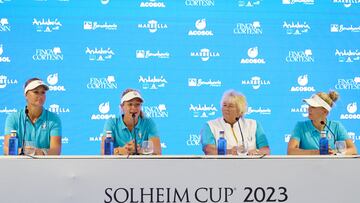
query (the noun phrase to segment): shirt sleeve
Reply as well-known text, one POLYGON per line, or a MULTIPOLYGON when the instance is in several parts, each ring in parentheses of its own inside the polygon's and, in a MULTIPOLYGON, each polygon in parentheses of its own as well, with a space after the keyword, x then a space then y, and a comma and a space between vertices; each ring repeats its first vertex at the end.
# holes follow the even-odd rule
POLYGON ((291 139, 294 139, 297 140, 300 144, 301 140, 301 136, 302 128, 300 123, 298 122, 295 126, 295 127, 291 134, 291 139))
POLYGON ((103 134, 104 136, 106 133, 106 131, 112 131, 112 135, 115 135, 114 129, 115 123, 113 120, 114 119, 110 119, 106 120, 106 121, 104 125, 103 134))
POLYGON ((337 126, 336 133, 337 139, 335 140, 344 141, 351 138, 349 136, 347 132, 347 131, 343 125, 339 122, 337 122, 337 126))
POLYGON ((255 133, 256 141, 256 145, 257 149, 259 149, 263 147, 267 147, 268 146, 268 142, 266 136, 262 127, 260 123, 258 122, 257 121, 256 135, 255 133))
POLYGON ((148 119, 148 138, 150 138, 159 137, 157 128, 155 123, 152 119, 148 119))
POLYGON ((203 149, 206 145, 216 145, 216 141, 214 136, 212 132, 208 123, 206 123, 201 131, 201 141, 203 149))
POLYGON ((4 135, 7 135, 11 133, 11 130, 17 130, 18 132, 18 126, 17 122, 15 118, 15 113, 12 113, 8 115, 6 119, 5 126, 4 135))
POLYGON ((60 136, 61 138, 62 134, 62 126, 60 118, 56 115, 55 115, 52 120, 53 123, 51 128, 50 129, 50 136, 60 136))

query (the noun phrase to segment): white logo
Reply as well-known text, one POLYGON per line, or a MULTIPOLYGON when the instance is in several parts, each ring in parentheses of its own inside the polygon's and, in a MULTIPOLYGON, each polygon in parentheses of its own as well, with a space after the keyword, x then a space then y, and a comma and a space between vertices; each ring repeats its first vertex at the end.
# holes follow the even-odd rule
POLYGON ((302 4, 313 5, 315 3, 314 0, 282 0, 282 4, 287 4, 285 5, 289 4, 304 3, 302 4))
POLYGON ((11 30, 11 26, 10 26, 7 18, 1 18, 0 21, 0 32, 10 32, 11 30))
POLYGON ((0 113, 10 114, 11 113, 17 112, 17 109, 16 108, 8 109, 6 106, 2 109, 0 109, 0 113))
POLYGON ((338 56, 338 62, 342 62, 351 63, 355 61, 360 61, 360 53, 357 49, 355 50, 350 50, 346 51, 345 49, 342 51, 336 49, 335 54, 335 56, 338 56))
POLYGON ((283 27, 286 31, 286 34, 291 35, 301 35, 309 32, 311 28, 306 22, 300 23, 298 20, 295 24, 294 21, 291 21, 291 23, 284 21, 283 26, 283 27))
POLYGON ((109 0, 100 0, 101 4, 106 5, 111 1, 109 0))
POLYGON ((69 108, 60 107, 58 104, 52 104, 50 105, 48 110, 51 112, 58 114, 63 113, 68 113, 70 112, 69 108))
POLYGON ((287 144, 289 142, 291 138, 291 134, 285 134, 284 136, 284 140, 287 144))
POLYGON ((301 63, 314 62, 314 59, 313 54, 311 49, 307 49, 303 51, 289 51, 289 53, 287 57, 286 58, 286 62, 291 63, 301 63))
POLYGON ((348 26, 348 27, 341 24, 331 24, 330 27, 330 32, 343 32, 347 31, 352 32, 360 32, 360 26, 354 26, 352 25, 348 26))
POLYGON ((152 7, 161 8, 165 8, 166 6, 164 2, 156 2, 156 0, 150 0, 146 2, 141 2, 140 5, 140 7, 152 7))
POLYGON ((195 78, 188 78, 188 86, 191 87, 210 86, 208 87, 220 87, 222 86, 222 82, 219 80, 211 80, 213 79, 204 80, 200 78, 199 79, 195 78))
POLYGON ((101 103, 98 108, 101 113, 104 114, 108 113, 110 111, 110 107, 109 102, 104 102, 106 103, 101 103))
POLYGON ((161 29, 166 29, 168 28, 167 24, 162 24, 157 22, 159 21, 153 20, 149 20, 148 23, 142 24, 138 24, 138 28, 141 29, 148 29, 150 33, 154 33, 161 29))
POLYGON ((103 22, 103 23, 95 21, 84 21, 83 28, 85 30, 95 30, 99 29, 104 30, 108 30, 113 31, 118 29, 118 25, 114 23, 103 22))
POLYGON ((160 104, 157 106, 144 106, 142 107, 142 111, 145 113, 146 117, 153 118, 168 118, 169 114, 168 112, 165 104, 160 104))
POLYGON ((192 57, 200 57, 203 62, 205 62, 209 60, 210 58, 215 57, 219 57, 220 55, 220 53, 218 52, 213 52, 206 48, 201 49, 199 52, 191 52, 190 55, 192 57))
POLYGON ((109 76, 106 78, 90 78, 90 80, 88 84, 87 83, 87 88, 90 89, 117 89, 117 84, 114 76, 109 76))
POLYGON ((0 89, 5 88, 7 88, 5 87, 9 84, 14 85, 12 84, 16 84, 19 82, 15 79, 10 79, 6 76, 4 75, 0 75, 0 89))
POLYGON ((333 3, 336 4, 343 4, 344 7, 347 8, 351 7, 353 3, 354 4, 360 4, 360 0, 333 0, 333 3))
POLYGON ((38 61, 62 61, 63 59, 64 58, 60 47, 55 47, 52 49, 36 49, 35 54, 32 56, 33 60, 38 61))
POLYGON ((356 102, 352 102, 347 105, 347 109, 348 113, 346 114, 342 114, 340 115, 340 119, 346 119, 344 120, 353 119, 360 119, 360 114, 355 114, 357 111, 357 104, 356 102))
POLYGON ((152 89, 157 90, 155 89, 166 87, 164 86, 168 83, 166 79, 162 76, 161 76, 158 78, 155 76, 152 77, 148 76, 147 77, 139 76, 139 78, 138 82, 141 83, 142 83, 142 88, 145 89, 152 89))
POLYGON ((62 26, 61 22, 60 21, 59 22, 57 18, 53 20, 49 18, 45 20, 43 17, 41 20, 37 20, 35 17, 32 24, 36 27, 36 31, 39 32, 49 32, 58 31, 62 26))
POLYGON ((259 21, 255 21, 251 23, 237 23, 236 26, 233 31, 234 34, 249 35, 261 35, 262 33, 262 31, 261 26, 259 21))
POLYGON ((314 92, 315 90, 316 89, 312 86, 305 86, 307 85, 309 80, 308 79, 308 75, 302 75, 298 77, 297 81, 299 86, 292 86, 290 90, 292 92, 314 92))
POLYGON ((88 47, 87 46, 85 53, 89 55, 89 60, 92 61, 100 61, 111 60, 113 55, 115 55, 115 54, 111 48, 103 49, 104 48, 97 49, 99 48, 91 49, 88 47))
POLYGON ((308 107, 310 107, 306 104, 302 104, 300 108, 291 108, 291 113, 299 113, 304 117, 308 117, 309 113, 308 115, 308 107))
POLYGON ((49 90, 52 91, 66 91, 65 87, 63 86, 58 86, 60 85, 55 86, 58 82, 59 78, 58 80, 58 73, 56 73, 48 75, 47 80, 47 81, 49 84, 49 90))
POLYGON ((89 141, 92 142, 101 142, 102 140, 103 135, 101 132, 99 136, 93 136, 89 137, 89 141))
POLYGON ((261 58, 255 58, 257 57, 259 52, 258 51, 258 47, 251 47, 253 48, 249 48, 247 53, 249 58, 242 58, 240 61, 241 64, 264 64, 266 63, 265 59, 261 58))
POLYGON ((209 30, 205 30, 206 26, 206 19, 200 19, 196 21, 195 26, 197 30, 190 30, 188 33, 189 36, 214 36, 213 31, 209 30))
POLYGON ((62 144, 68 144, 69 142, 69 138, 65 136, 64 138, 63 136, 61 140, 62 144))
POLYGON ((271 109, 269 108, 257 107, 259 108, 248 107, 246 114, 250 114, 254 113, 264 115, 270 115, 271 113, 271 109))
POLYGON ((354 102, 347 105, 347 111, 350 113, 355 113, 357 110, 357 104, 358 103, 354 102))
POLYGON ((356 77, 353 79, 338 79, 338 83, 335 86, 336 89, 343 90, 360 90, 360 77, 356 77))
POLYGON ((215 6, 215 0, 185 0, 185 4, 186 6, 197 7, 211 7, 215 6))
POLYGON ((265 80, 261 79, 262 78, 258 76, 254 76, 250 79, 252 80, 242 80, 241 84, 244 85, 251 85, 254 90, 258 90, 262 85, 269 85, 271 84, 269 80, 265 80))
POLYGON ((358 136, 354 133, 356 132, 348 132, 348 136, 353 140, 353 144, 354 143, 359 140, 360 140, 360 136, 358 134, 358 136))
POLYGON ((164 59, 170 58, 170 53, 168 52, 160 52, 159 50, 156 52, 152 52, 149 50, 136 50, 136 58, 141 59, 145 59, 153 57, 155 58, 164 59))
POLYGON ((238 6, 241 7, 254 7, 259 6, 262 0, 239 0, 238 2, 238 6))
POLYGON ((104 102, 100 104, 99 103, 98 109, 101 114, 92 114, 91 119, 92 120, 106 120, 111 118, 115 118, 116 116, 113 114, 108 114, 110 110, 110 103, 108 102, 104 102))
POLYGON ((11 61, 10 57, 8 56, 3 56, 2 54, 4 53, 3 44, 0 44, 0 63, 10 63, 11 61))
POLYGON ((193 117, 198 118, 208 118, 210 116, 215 116, 216 112, 218 111, 216 107, 212 104, 209 106, 205 105, 201 105, 199 104, 196 106, 192 104, 190 104, 189 111, 192 112, 193 112, 193 117))
POLYGON ((200 145, 201 137, 199 134, 190 134, 188 140, 186 142, 187 146, 198 146, 200 145))

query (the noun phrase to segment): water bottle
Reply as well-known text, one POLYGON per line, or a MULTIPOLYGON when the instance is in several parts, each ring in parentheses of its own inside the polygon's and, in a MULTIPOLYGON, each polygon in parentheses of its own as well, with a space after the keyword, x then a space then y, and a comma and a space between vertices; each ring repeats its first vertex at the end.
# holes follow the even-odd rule
POLYGON ((319 142, 319 149, 320 155, 328 155, 329 153, 329 143, 328 139, 326 135, 326 131, 321 131, 321 135, 319 136, 321 136, 319 142))
POLYGON ((227 142, 224 136, 224 131, 222 130, 220 131, 219 132, 219 139, 218 137, 217 145, 218 155, 226 155, 227 147, 227 142))
POLYGON ((11 132, 8 145, 8 155, 18 155, 18 144, 17 131, 15 130, 11 130, 11 132))
POLYGON ((110 131, 106 131, 106 136, 104 142, 104 154, 107 155, 113 155, 114 148, 113 141, 114 143, 112 136, 112 132, 110 131))

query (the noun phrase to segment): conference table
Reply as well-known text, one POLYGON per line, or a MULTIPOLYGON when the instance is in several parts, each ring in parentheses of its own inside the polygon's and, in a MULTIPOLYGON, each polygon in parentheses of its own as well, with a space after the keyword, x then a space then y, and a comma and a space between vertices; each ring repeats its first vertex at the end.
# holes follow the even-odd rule
POLYGON ((0 193, 1 202, 8 203, 12 202, 61 203, 93 203, 108 202, 135 203, 159 202, 166 203, 193 202, 210 203, 237 202, 328 202, 360 202, 359 184, 360 180, 360 156, 199 156, 36 156, 32 157, 22 156, 0 156, 0 163, 0 193))

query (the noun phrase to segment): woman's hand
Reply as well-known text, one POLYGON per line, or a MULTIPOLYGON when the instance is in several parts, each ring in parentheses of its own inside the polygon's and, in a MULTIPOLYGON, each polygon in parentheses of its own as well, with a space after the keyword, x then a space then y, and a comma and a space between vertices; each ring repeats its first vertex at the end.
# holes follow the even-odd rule
MULTIPOLYGON (((135 152, 135 141, 133 140, 129 142, 124 146, 124 147, 127 154, 134 154, 135 152)), ((137 151, 139 154, 140 150, 140 147, 137 143, 137 151)))

